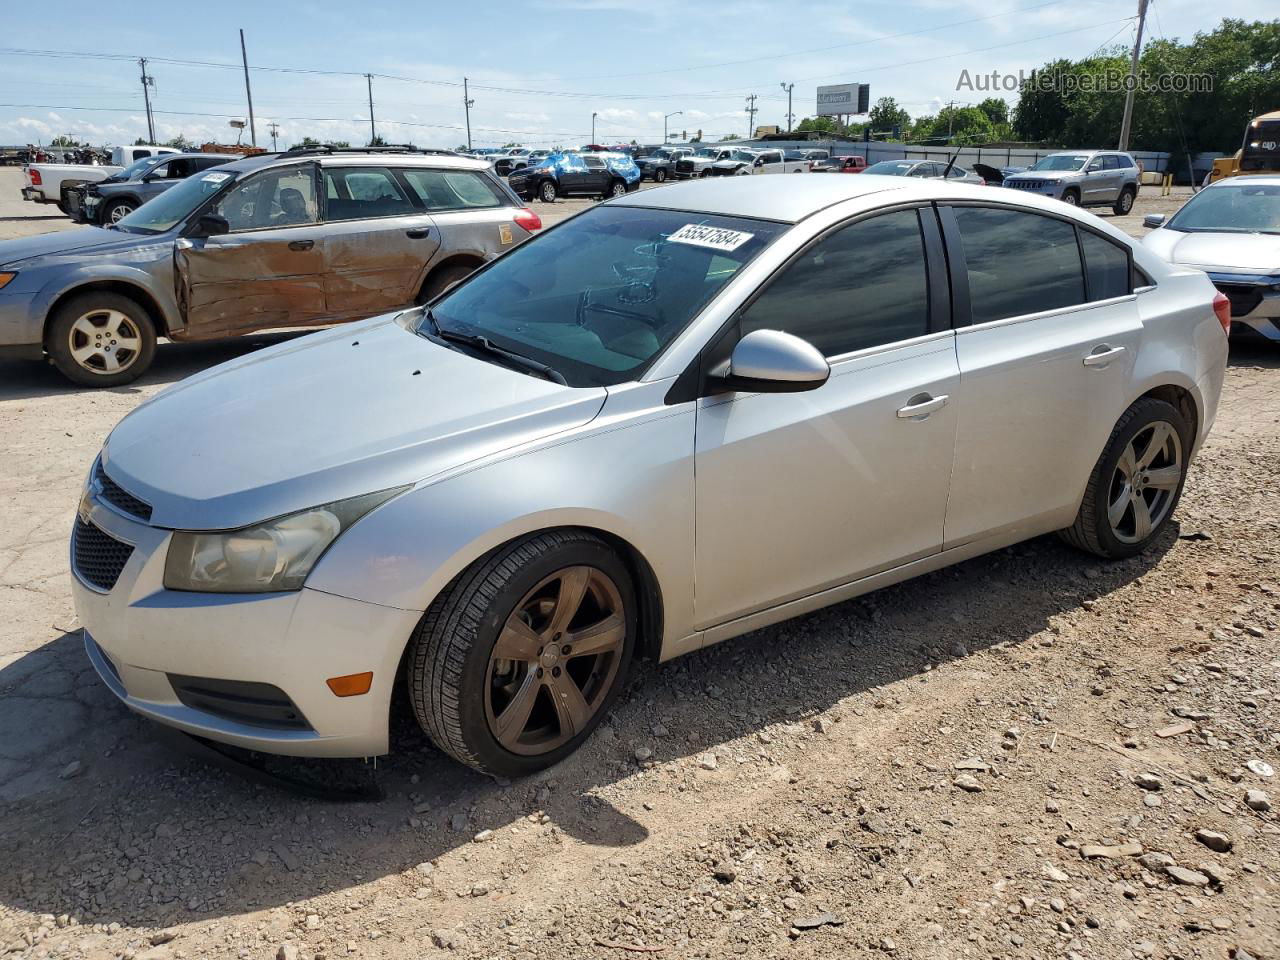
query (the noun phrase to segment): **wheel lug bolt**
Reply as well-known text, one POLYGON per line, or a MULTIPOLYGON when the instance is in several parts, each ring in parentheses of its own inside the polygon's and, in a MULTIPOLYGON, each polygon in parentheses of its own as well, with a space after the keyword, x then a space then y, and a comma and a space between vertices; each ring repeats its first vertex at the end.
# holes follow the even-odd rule
POLYGON ((564 645, 561 649, 561 654, 566 656, 570 654, 572 648, 568 645, 564 645))
POLYGON ((543 668, 539 667, 536 672, 536 676, 539 678, 542 678, 544 674, 543 668))
POLYGON ((552 672, 552 676, 557 678, 561 675, 561 670, 558 666, 553 668, 552 672))

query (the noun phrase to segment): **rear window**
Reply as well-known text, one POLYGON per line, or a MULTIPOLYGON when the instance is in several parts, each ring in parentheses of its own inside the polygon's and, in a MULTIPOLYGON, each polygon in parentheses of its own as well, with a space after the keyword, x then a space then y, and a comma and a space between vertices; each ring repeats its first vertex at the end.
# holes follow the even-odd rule
POLYGON ((1089 301, 1097 301, 1126 295, 1132 292, 1132 277, 1128 250, 1085 229, 1078 229, 1084 255, 1089 301))
POLYGON ((402 174, 410 187, 428 210, 437 212, 456 210, 491 208, 507 205, 507 201, 483 174, 472 171, 439 170, 418 168, 401 170, 402 174))
POLYGON ((389 169, 376 167, 330 168, 326 167, 323 172, 324 176, 326 203, 325 220, 340 221, 410 215, 418 212, 389 169))

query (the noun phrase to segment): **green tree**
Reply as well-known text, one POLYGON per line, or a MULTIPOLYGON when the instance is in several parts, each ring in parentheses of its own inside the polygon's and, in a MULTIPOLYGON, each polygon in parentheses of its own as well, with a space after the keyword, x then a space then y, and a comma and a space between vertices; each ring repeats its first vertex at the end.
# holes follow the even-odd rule
POLYGON ((384 138, 379 135, 374 135, 368 143, 367 146, 372 147, 377 147, 386 146, 387 144, 384 138))
POLYGON ((1009 106, 1003 99, 996 97, 984 99, 977 107, 989 118, 992 124, 996 126, 1007 125, 1009 121, 1009 106))
POLYGON ((868 116, 868 123, 873 132, 882 132, 891 131, 896 127, 900 127, 905 131, 912 121, 908 112, 897 104, 895 99, 891 97, 882 97, 876 101, 868 116))

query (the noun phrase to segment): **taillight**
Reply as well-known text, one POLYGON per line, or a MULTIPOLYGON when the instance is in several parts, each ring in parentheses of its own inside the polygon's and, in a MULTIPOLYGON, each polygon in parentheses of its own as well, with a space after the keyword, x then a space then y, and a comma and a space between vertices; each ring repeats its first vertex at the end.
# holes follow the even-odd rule
POLYGON ((531 233, 541 229, 543 225, 539 216, 534 212, 527 208, 521 208, 515 214, 513 219, 515 223, 527 231, 531 233))
POLYGON ((1215 293, 1213 304, 1213 308, 1216 315, 1226 334, 1229 336, 1231 324, 1231 305, 1228 297, 1219 291, 1215 293))
POLYGON ((30 181, 32 185, 42 185, 42 178, 40 172, 34 168, 29 170, 30 181))

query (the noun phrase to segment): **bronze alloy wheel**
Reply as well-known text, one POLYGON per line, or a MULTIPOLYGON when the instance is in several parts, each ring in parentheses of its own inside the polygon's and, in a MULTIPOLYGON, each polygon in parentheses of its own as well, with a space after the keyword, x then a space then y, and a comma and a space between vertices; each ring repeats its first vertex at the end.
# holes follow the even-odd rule
POLYGON ((1182 480, 1183 469, 1182 444, 1177 428, 1165 421, 1157 420, 1139 431, 1122 451, 1110 484, 1107 513, 1113 534, 1122 543, 1133 544, 1145 541, 1170 513, 1182 480))
POLYGON ((521 599, 507 619, 495 643, 487 668, 484 708, 490 731, 501 746, 513 753, 530 756, 550 753, 588 727, 608 696, 623 658, 627 626, 619 587, 603 571, 591 566, 570 566, 543 579, 521 599))

